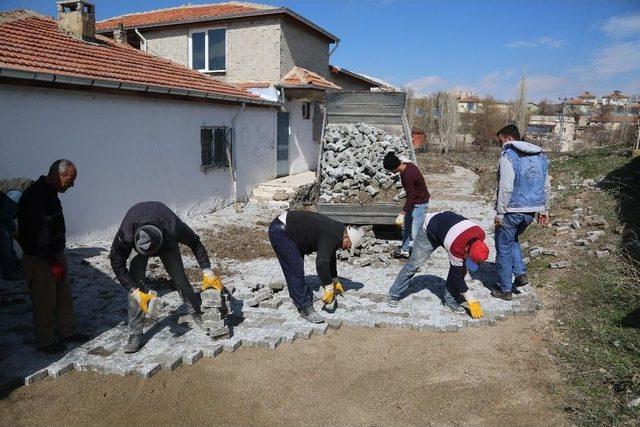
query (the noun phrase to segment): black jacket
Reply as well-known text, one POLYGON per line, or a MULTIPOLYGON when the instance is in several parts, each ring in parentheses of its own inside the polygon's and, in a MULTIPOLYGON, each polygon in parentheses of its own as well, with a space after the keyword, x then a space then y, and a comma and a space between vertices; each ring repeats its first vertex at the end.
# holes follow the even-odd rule
POLYGON ((65 235, 66 231, 64 217, 61 203, 58 197, 58 191, 46 183, 45 176, 41 177, 25 190, 20 199, 18 206, 17 213, 19 236, 19 241, 25 254, 36 256, 45 259, 54 256, 65 249, 66 243, 65 235))
POLYGON ((317 252, 316 264, 317 273, 323 285, 330 284, 333 277, 337 277, 336 258, 336 251, 340 248, 342 244, 345 226, 341 223, 316 212, 300 211, 288 211, 287 216, 285 230, 287 234, 296 244, 302 254, 309 254, 313 252, 317 252))
POLYGON ((130 208, 126 214, 115 237, 111 247, 110 258, 111 265, 116 277, 125 288, 130 289, 136 287, 135 280, 126 267, 126 262, 135 246, 134 239, 136 230, 142 225, 153 225, 159 228, 163 233, 163 242, 161 247, 154 256, 158 256, 172 249, 176 249, 179 243, 187 245, 193 252, 201 269, 212 267, 208 255, 197 234, 181 221, 175 213, 165 205, 159 202, 152 201, 138 203, 130 208))

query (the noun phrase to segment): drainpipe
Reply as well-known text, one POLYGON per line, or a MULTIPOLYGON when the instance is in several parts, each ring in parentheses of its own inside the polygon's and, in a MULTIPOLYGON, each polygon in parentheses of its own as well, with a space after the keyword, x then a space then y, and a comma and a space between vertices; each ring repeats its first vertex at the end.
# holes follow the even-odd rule
POLYGON ((137 28, 135 28, 134 31, 137 35, 142 41, 144 43, 144 47, 145 47, 144 51, 148 53, 148 45, 147 41, 137 28))
POLYGON ((331 56, 338 47, 340 42, 338 41, 337 41, 334 46, 329 53, 329 59, 331 56))
MULTIPOLYGON (((237 197, 237 184, 236 161, 236 156, 231 156, 231 153, 227 147, 227 156, 231 159, 230 164, 230 175, 232 180, 233 186, 233 202, 236 203, 238 202, 237 197)), ((246 108, 246 104, 243 102, 238 110, 233 117, 231 121, 232 141, 232 146, 235 145, 235 141, 237 140, 237 120, 240 115, 246 108)))

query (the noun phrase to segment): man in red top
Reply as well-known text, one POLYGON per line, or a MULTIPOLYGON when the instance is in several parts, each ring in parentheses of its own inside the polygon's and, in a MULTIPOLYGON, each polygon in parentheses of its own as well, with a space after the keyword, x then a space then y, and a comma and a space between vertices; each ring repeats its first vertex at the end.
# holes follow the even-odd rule
POLYGON ((402 246, 394 251, 394 257, 399 258, 409 258, 412 245, 418 231, 424 220, 425 214, 430 196, 423 176, 419 169, 415 164, 408 162, 401 162, 394 152, 388 152, 383 161, 383 165, 386 170, 396 173, 400 173, 401 181, 406 194, 406 201, 401 211, 395 221, 397 225, 403 227, 403 239, 402 246))
POLYGON ((462 313, 467 312, 472 318, 477 319, 483 317, 483 311, 478 301, 473 298, 465 281, 466 270, 476 271, 479 264, 486 261, 490 250, 484 242, 485 234, 484 230, 474 223, 461 215, 450 211, 445 211, 428 214, 416 237, 415 245, 410 258, 401 270, 389 291, 388 300, 388 305, 395 307, 417 272, 426 262, 437 247, 442 247, 447 251, 450 264, 448 275, 446 281, 446 289, 455 301, 447 301, 446 294, 443 303, 455 312, 462 313))

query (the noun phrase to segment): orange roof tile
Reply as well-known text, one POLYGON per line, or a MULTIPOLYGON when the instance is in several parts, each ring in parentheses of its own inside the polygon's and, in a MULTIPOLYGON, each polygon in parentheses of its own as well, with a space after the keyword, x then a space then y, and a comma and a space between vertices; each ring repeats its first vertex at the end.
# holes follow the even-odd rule
POLYGON ((604 98, 623 99, 629 98, 629 97, 616 90, 612 93, 602 97, 604 98))
POLYGON ((235 87, 236 86, 245 90, 252 88, 266 88, 271 87, 272 83, 264 81, 260 82, 256 81, 252 82, 250 81, 248 82, 237 82, 233 83, 235 87))
POLYGON ((265 7, 261 7, 236 3, 227 3, 204 5, 187 5, 159 10, 124 15, 100 21, 96 24, 96 30, 112 30, 117 28, 118 23, 122 23, 126 27, 135 27, 181 21, 186 21, 211 17, 231 16, 250 12, 254 12, 265 9, 265 7))
POLYGON ((583 99, 570 99, 568 102, 569 105, 591 105, 594 103, 585 100, 583 99))
POLYGON ((68 76, 193 90, 252 99, 259 99, 255 95, 202 74, 199 72, 143 52, 126 45, 119 44, 105 37, 97 36, 95 41, 90 42, 77 39, 60 29, 54 20, 40 15, 6 19, 14 11, 2 14, 5 19, 0 20, 0 67, 32 72, 49 73, 68 76))
POLYGON ((340 90, 341 87, 329 81, 318 74, 298 66, 294 66, 282 79, 280 83, 285 86, 311 86, 323 89, 333 89, 340 90))

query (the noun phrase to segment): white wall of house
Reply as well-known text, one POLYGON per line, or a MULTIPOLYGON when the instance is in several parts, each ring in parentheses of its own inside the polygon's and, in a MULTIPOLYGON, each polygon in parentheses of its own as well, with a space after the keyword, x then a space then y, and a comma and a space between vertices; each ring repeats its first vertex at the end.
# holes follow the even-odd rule
MULTIPOLYGON (((239 107, 209 103, 119 95, 82 91, 0 85, 1 112, 0 117, 0 178, 25 176, 35 178, 45 173, 51 163, 58 158, 67 158, 77 163, 78 175, 75 187, 60 195, 65 213, 68 239, 78 241, 100 240, 113 232, 130 206, 139 201, 157 200, 165 203, 187 222, 191 215, 213 210, 232 198, 232 182, 228 169, 216 169, 204 174, 201 169, 200 127, 229 125, 239 107)), ((246 197, 257 183, 273 178, 276 172, 275 130, 275 109, 247 107, 237 120, 235 147, 239 197, 246 197)))
POLYGON ((286 103, 286 109, 289 113, 290 134, 289 145, 289 168, 290 174, 300 173, 312 170, 316 170, 317 166, 319 151, 319 143, 313 141, 313 103, 311 102, 311 109, 309 119, 303 119, 302 110, 303 101, 297 100, 293 100, 286 103))

